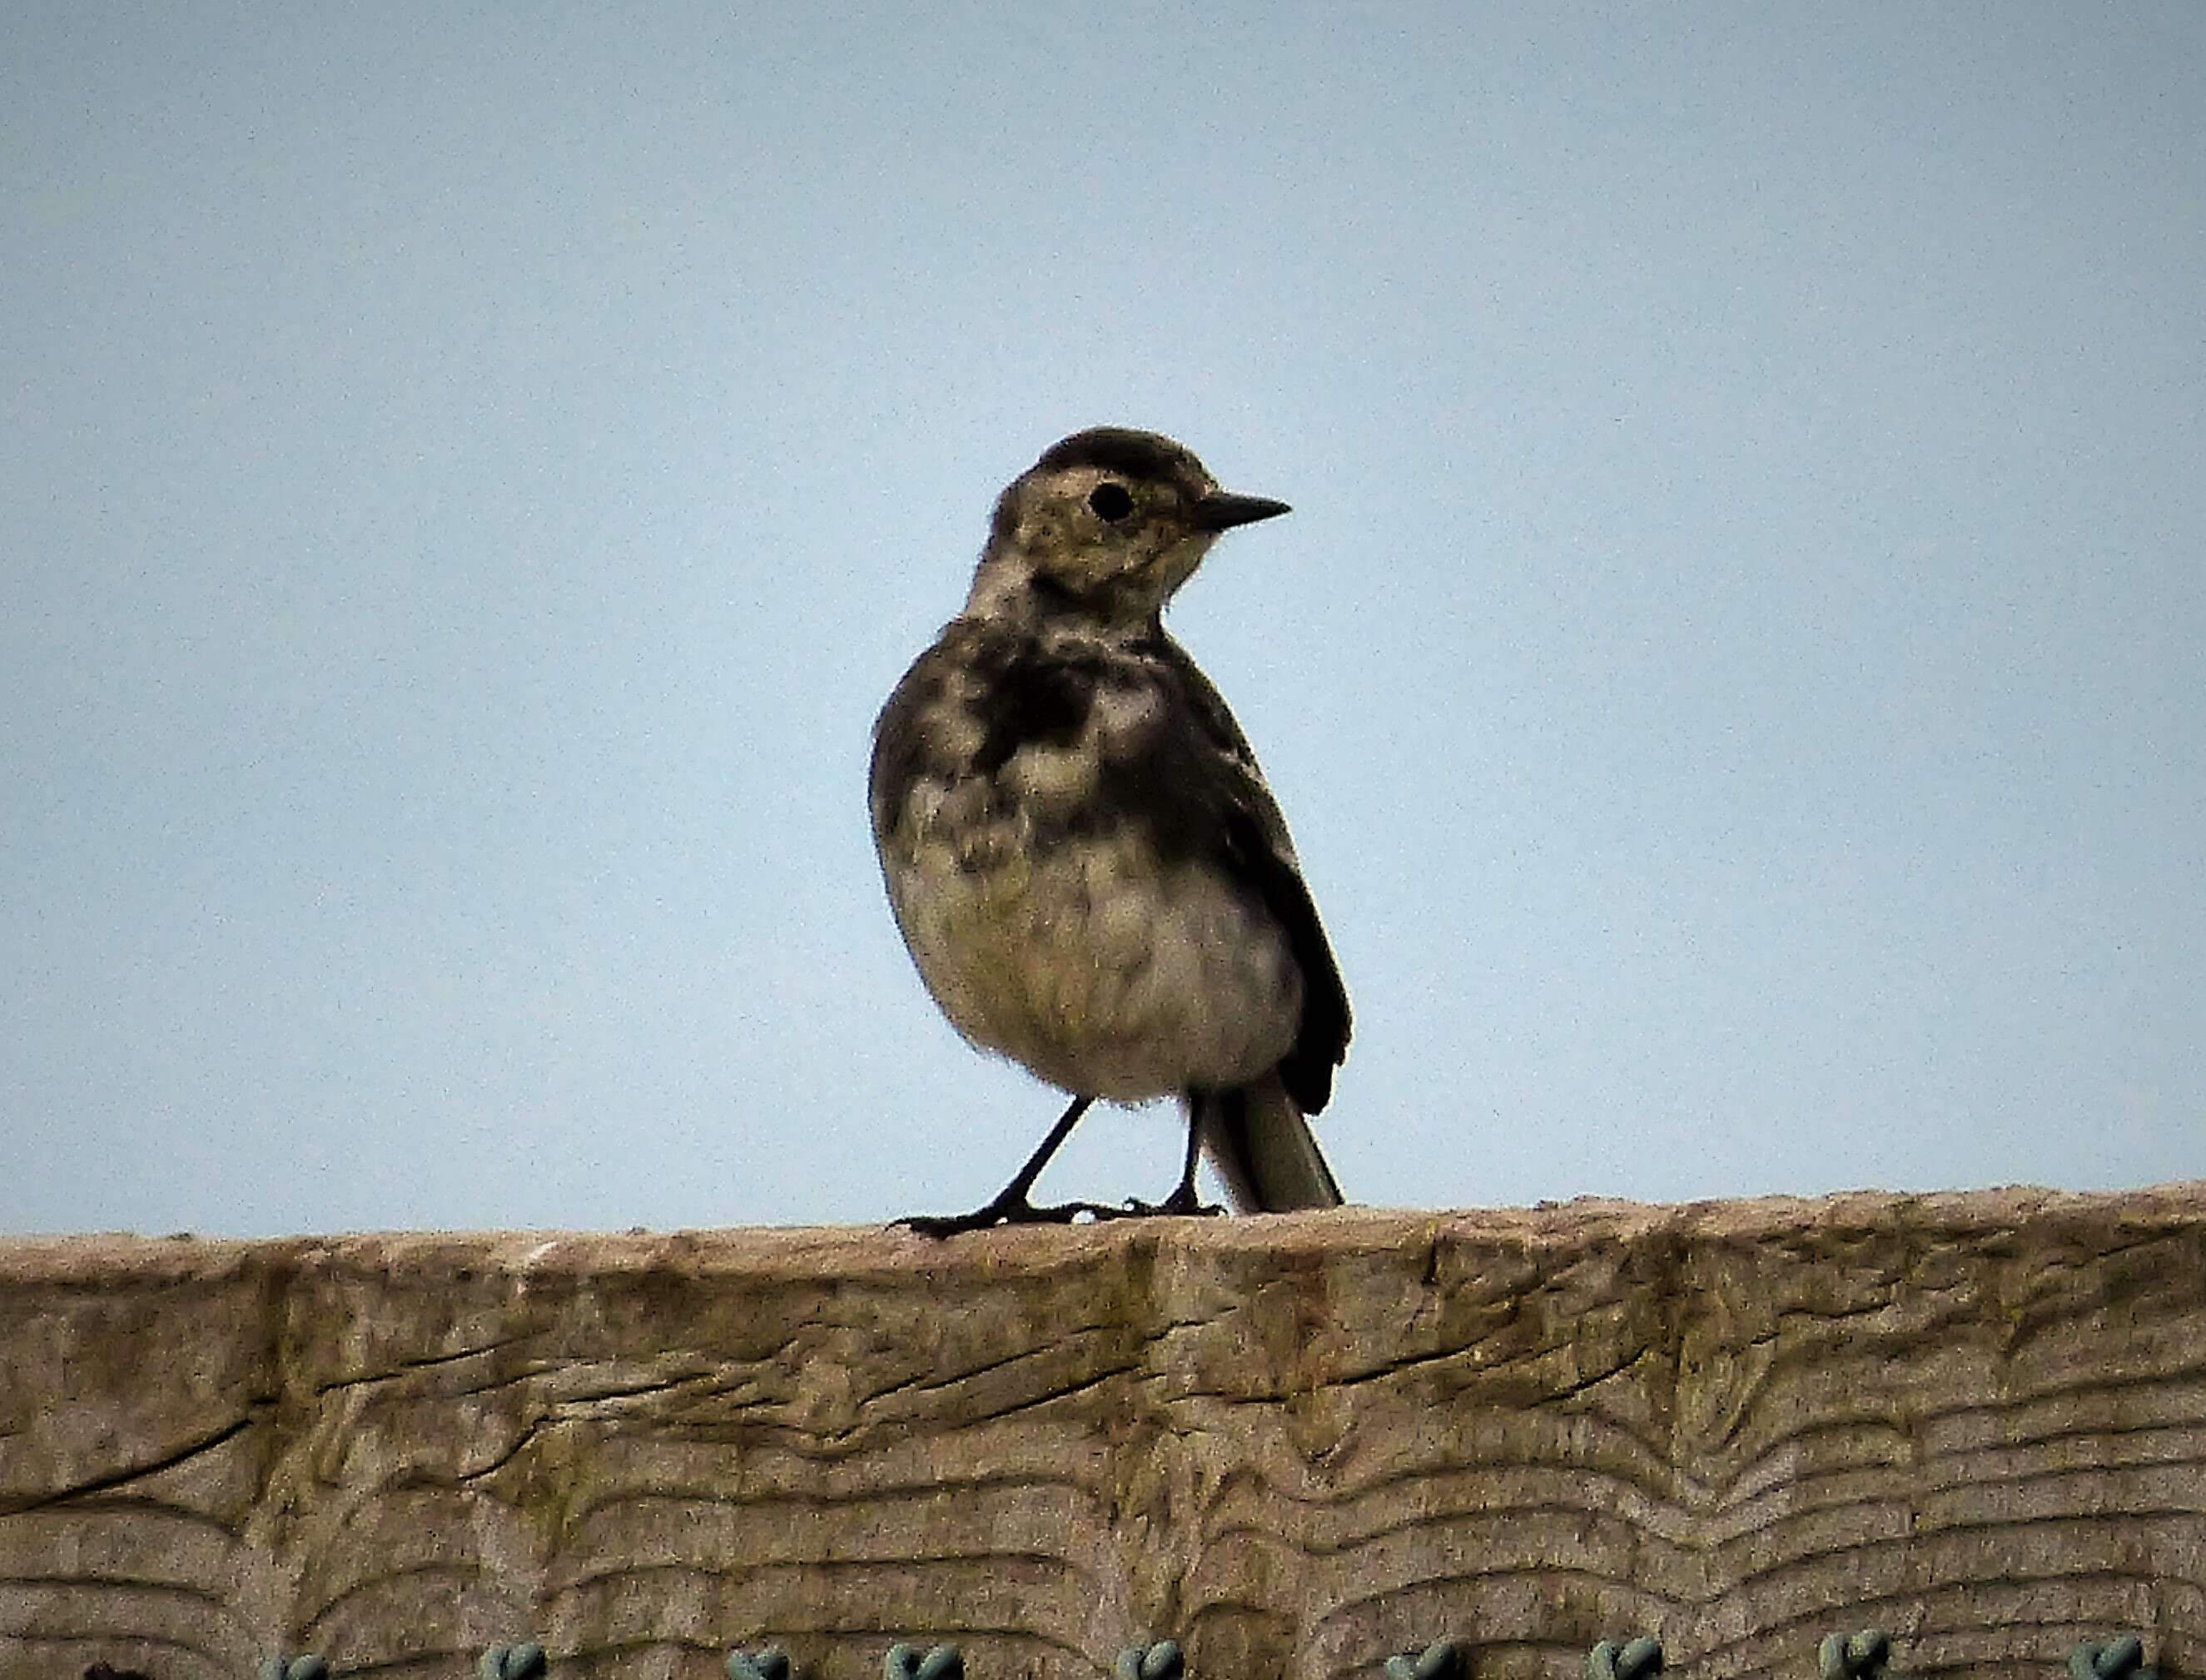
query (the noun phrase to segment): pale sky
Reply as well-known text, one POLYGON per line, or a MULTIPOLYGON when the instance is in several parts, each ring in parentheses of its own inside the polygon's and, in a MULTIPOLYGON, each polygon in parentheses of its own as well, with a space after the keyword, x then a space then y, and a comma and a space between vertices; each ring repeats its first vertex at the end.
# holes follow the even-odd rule
MULTIPOLYGON (((2206 7, 2066 5, 1321 8, 35 5, 0 14, 0 1230, 265 1233, 433 1225, 615 1228, 862 1221, 974 1205, 1024 1159, 1062 1099, 955 1038, 909 969, 879 891, 862 799, 870 719, 904 665, 960 603, 994 492, 1059 435, 1098 422, 1170 432, 1232 487, 1297 509, 1223 541, 1169 621, 1233 702, 1286 812, 1354 998, 1357 1035, 1319 1134, 1351 1200, 1438 1206, 2019 1183, 2108 1188, 2206 1172, 2206 7)), ((1107 1200, 1170 1187, 1178 1126, 1163 1107, 1093 1116, 1045 1186, 1107 1200)))

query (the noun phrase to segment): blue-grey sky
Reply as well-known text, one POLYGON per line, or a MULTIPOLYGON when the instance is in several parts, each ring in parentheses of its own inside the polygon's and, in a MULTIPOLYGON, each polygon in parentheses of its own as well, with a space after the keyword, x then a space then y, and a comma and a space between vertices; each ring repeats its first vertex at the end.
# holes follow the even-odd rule
MULTIPOLYGON (((679 1225, 868 1220, 977 1202, 1026 1154, 1060 1099, 956 1040, 910 972, 879 893, 862 806, 870 719, 904 664, 960 603, 993 493, 1061 433, 1107 421, 1174 433, 1232 488, 1288 499, 1296 513, 1225 539, 1170 618, 1235 705, 1286 811, 1356 1001, 1357 1037, 1320 1133, 1352 1199, 1431 1206, 2020 1182, 2114 1187, 2206 1173, 2206 7, 1947 6, 921 8, 15 5, 0 18, 0 1229, 261 1233, 363 1227, 679 1225)), ((1160 1194, 1178 1165, 1172 1110, 1098 1112, 1047 1183, 1068 1194, 1160 1194)))

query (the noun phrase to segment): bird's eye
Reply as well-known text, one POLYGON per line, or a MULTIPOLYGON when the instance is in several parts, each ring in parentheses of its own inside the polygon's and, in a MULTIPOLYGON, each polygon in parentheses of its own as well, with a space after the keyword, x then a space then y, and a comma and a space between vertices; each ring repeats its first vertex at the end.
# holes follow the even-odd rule
POLYGON ((1126 517, 1133 509, 1133 498, 1123 485, 1107 480, 1097 485, 1088 497, 1088 505, 1096 515, 1108 521, 1116 522, 1126 517))

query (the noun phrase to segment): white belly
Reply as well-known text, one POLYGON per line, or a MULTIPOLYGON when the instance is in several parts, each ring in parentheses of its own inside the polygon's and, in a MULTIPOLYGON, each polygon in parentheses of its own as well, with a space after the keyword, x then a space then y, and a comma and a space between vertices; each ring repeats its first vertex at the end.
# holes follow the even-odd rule
POLYGON ((1011 845, 990 856, 957 858, 945 846, 924 844, 888 874, 891 899, 925 982, 955 1026, 975 1044, 1017 1060, 1046 1081, 1072 1093, 1126 1100, 1243 1084, 1273 1067, 1291 1045, 1300 1016, 1302 980, 1283 937, 1268 915, 1206 866, 1184 862, 1163 868, 1124 831, 1099 840, 1064 840, 1036 861, 1011 845))

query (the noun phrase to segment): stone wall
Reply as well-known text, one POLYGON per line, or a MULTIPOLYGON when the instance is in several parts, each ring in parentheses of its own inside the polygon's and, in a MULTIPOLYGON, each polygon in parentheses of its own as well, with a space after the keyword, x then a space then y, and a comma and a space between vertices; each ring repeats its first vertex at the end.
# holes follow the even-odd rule
POLYGON ((75 1677, 99 1659, 170 1680, 247 1677, 271 1653, 320 1653, 340 1675, 464 1677, 488 1643, 539 1640, 565 1676, 719 1676, 727 1648, 775 1640, 821 1680, 874 1676, 891 1641, 957 1641, 974 1677, 1100 1675, 1137 1637, 1178 1638, 1194 1677, 1374 1676, 1389 1654, 1460 1640, 1475 1676, 1575 1676, 1596 1639, 1658 1635, 1673 1672, 1808 1676, 1825 1633, 1882 1627, 1897 1673, 2055 1676, 2077 1641, 2136 1630, 2164 1673, 2206 1673, 2206 1183, 2112 1197, 2024 1192, 1439 1214, 1374 1211, 994 1233, 937 1244, 899 1232, 814 1230, 622 1236, 373 1236, 255 1242, 99 1238, 0 1242, 0 1677, 75 1677))

